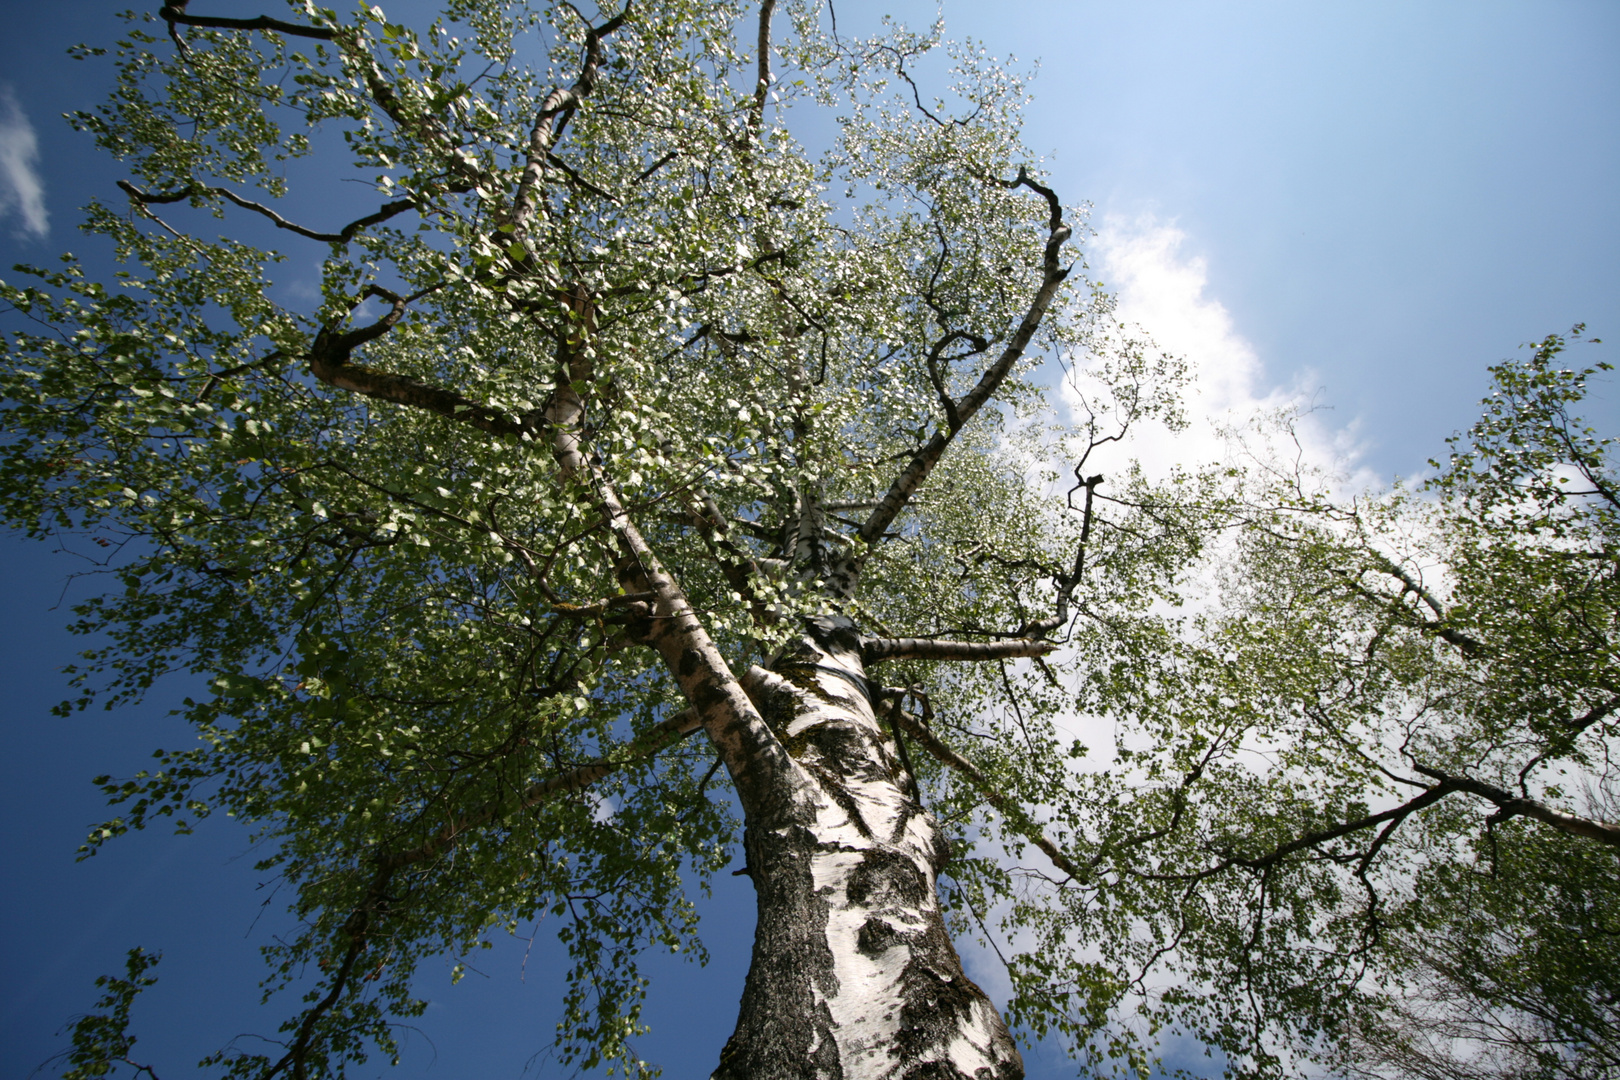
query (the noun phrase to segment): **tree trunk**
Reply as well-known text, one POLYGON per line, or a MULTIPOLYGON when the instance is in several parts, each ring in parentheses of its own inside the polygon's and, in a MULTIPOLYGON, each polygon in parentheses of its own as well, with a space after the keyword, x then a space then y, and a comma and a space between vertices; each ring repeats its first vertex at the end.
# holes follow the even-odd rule
POLYGON ((949 855, 932 819, 912 795, 892 737, 879 726, 868 692, 858 637, 848 619, 815 619, 795 651, 777 662, 763 692, 763 713, 792 756, 795 765, 765 806, 745 805, 747 868, 756 889, 759 919, 737 1027, 723 1051, 713 1080, 786 1080, 879 1078, 1013 1080, 1023 1077, 1023 1064, 999 1014, 979 987, 966 977, 940 915, 935 876, 949 855))

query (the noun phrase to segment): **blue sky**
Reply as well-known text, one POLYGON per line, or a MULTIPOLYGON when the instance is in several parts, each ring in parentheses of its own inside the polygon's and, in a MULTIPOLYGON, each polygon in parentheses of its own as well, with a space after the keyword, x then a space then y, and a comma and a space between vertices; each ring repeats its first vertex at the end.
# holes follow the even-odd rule
MULTIPOLYGON (((1620 337, 1620 6, 1610 2, 1052 2, 945 3, 946 33, 1040 65, 1025 138, 1045 155, 1064 199, 1094 203, 1092 272, 1121 291, 1121 311, 1200 370, 1199 407, 1220 413, 1299 401, 1313 402, 1312 449, 1370 477, 1414 474, 1475 416, 1488 365, 1527 341, 1584 320, 1598 337, 1620 337)), ((8 692, 0 716, 11 773, 1 792, 6 850, 0 968, 0 1080, 20 1080, 62 1042, 52 1032, 95 996, 90 982, 137 943, 166 951, 162 984, 138 1015, 139 1047, 172 1080, 234 1033, 256 1026, 257 945, 283 918, 240 831, 216 821, 189 839, 137 835, 84 865, 71 860, 85 827, 101 815, 89 776, 134 771, 154 747, 184 743, 161 693, 142 708, 58 720, 46 710, 66 694, 60 668, 74 656, 61 601, 73 558, 14 538, 0 540, 0 666, 8 692)), ((70 4, 15 5, 0 43, 0 267, 86 247, 74 228, 76 208, 95 196, 114 200, 120 172, 58 118, 95 104, 107 86, 106 69, 66 59, 68 44, 111 41, 124 1, 76 0, 70 4)), ((401 1077, 516 1076, 547 1041, 554 1016, 554 953, 542 926, 525 965, 523 942, 496 952, 454 992, 439 984, 401 1077)), ((716 959, 706 970, 662 964, 644 1051, 674 1076, 705 1075, 730 1029, 747 957, 751 901, 745 879, 724 879, 709 926, 716 959)), ((1589 410, 1609 432, 1620 428, 1620 395, 1611 381, 1589 410)), ((196 11, 251 15, 261 8, 241 0, 193 0, 196 11)), ((1215 452, 1208 431, 1160 452, 1176 457, 1215 452)), ((1031 1052, 1031 1077, 1066 1076, 1060 1061, 1031 1052)), ((933 4, 895 5, 912 22, 932 20, 933 4)), ((841 28, 870 17, 845 0, 841 28)), ((1579 355, 1620 360, 1608 344, 1579 355)))

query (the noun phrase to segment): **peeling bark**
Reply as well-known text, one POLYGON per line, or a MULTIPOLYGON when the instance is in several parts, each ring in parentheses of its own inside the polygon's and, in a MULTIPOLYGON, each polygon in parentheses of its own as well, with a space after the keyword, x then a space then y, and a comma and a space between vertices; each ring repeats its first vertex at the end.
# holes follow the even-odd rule
POLYGON ((723 1051, 713 1080, 787 1080, 877 1078, 1015 1080, 1023 1076, 1022 1061, 995 1007, 963 970, 941 917, 935 880, 949 853, 930 816, 909 794, 909 780, 891 736, 878 724, 870 701, 858 634, 847 619, 815 619, 794 651, 775 662, 771 675, 747 680, 764 705, 763 713, 793 758, 790 797, 748 814, 745 848, 758 903, 758 925, 737 1028, 723 1051))

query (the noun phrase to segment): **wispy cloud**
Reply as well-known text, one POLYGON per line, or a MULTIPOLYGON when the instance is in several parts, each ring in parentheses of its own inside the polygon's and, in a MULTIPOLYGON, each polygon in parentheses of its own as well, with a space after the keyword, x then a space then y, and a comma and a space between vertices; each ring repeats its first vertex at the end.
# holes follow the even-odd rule
MULTIPOLYGON (((1150 215, 1137 217, 1105 219, 1090 250, 1096 274, 1118 297, 1117 316, 1126 324, 1140 327, 1161 351, 1185 359, 1190 377, 1183 400, 1189 427, 1168 437, 1161 431, 1140 431, 1129 447, 1150 475, 1162 476, 1176 465, 1193 468, 1226 460, 1233 450, 1228 434, 1262 415, 1293 411, 1299 414, 1293 428, 1300 445, 1285 452, 1300 455, 1306 464, 1339 473, 1353 466, 1358 453, 1354 422, 1330 425, 1323 414, 1310 411, 1312 385, 1302 380, 1287 386, 1270 381, 1260 356, 1238 328, 1227 308, 1210 293, 1206 260, 1186 252, 1188 237, 1179 227, 1150 215)), ((1358 486, 1372 481, 1370 476, 1355 476, 1358 486)), ((1074 403, 1074 389, 1065 386, 1066 396, 1074 403)))
POLYGON ((34 129, 9 87, 0 87, 0 218, 15 214, 20 220, 22 230, 27 234, 43 239, 48 230, 48 216, 44 200, 44 186, 37 169, 39 155, 38 142, 34 129))

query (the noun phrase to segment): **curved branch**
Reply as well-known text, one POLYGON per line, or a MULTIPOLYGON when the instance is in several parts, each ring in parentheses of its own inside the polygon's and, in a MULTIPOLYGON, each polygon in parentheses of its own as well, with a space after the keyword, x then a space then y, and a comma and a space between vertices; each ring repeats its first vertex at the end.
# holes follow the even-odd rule
POLYGON ((1000 357, 983 375, 973 389, 955 404, 959 427, 937 432, 916 451, 857 534, 864 544, 871 545, 881 538, 896 517, 939 462, 961 425, 965 425, 996 393, 1033 338, 1060 285, 1069 276, 1069 268, 1061 266, 1058 258, 1063 244, 1071 237, 1071 229, 1063 222, 1061 206, 1052 190, 1032 180, 1023 166, 1014 181, 996 181, 1009 188, 1027 186, 1046 198, 1051 209, 1043 261, 1043 280, 1018 327, 1000 357))
POLYGON ((579 75, 571 86, 554 88, 543 102, 530 132, 526 162, 514 196, 512 209, 504 226, 517 237, 523 235, 538 206, 538 191, 554 145, 560 134, 560 119, 576 108, 594 90, 602 57, 601 41, 622 26, 629 14, 631 5, 628 1, 621 12, 598 27, 588 27, 585 40, 585 55, 579 75))
POLYGON ((336 1004, 351 979, 356 961, 368 943, 372 916, 384 902, 388 886, 394 874, 394 868, 385 865, 378 868, 360 904, 353 910, 340 931, 350 939, 327 994, 307 1010, 297 1028, 297 1035, 285 1054, 261 1075, 260 1080, 268 1080, 290 1067, 295 1077, 305 1077, 304 1062, 313 1044, 316 1026, 322 1016, 336 1004))
MULTIPOLYGON (((1398 823, 1417 811, 1435 803, 1461 788, 1448 782, 1441 782, 1399 806, 1326 829, 1310 833, 1283 844, 1260 856, 1225 855, 1219 862, 1198 871, 1172 874, 1140 873, 1141 877, 1153 880, 1200 881, 1237 866, 1252 870, 1267 870, 1291 854, 1314 848, 1333 840, 1392 822, 1398 823)), ((1367 860, 1384 841, 1378 839, 1372 852, 1362 854, 1363 872, 1367 860)))
POLYGON ((349 223, 336 233, 318 232, 299 225, 284 218, 274 210, 260 203, 246 199, 222 187, 195 187, 181 192, 156 194, 144 192, 129 182, 120 179, 116 185, 142 206, 177 202, 189 198, 211 195, 224 198, 240 207, 253 211, 269 219, 277 227, 314 240, 335 243, 347 243, 361 229, 387 220, 417 206, 413 199, 398 200, 384 204, 378 211, 349 223))

